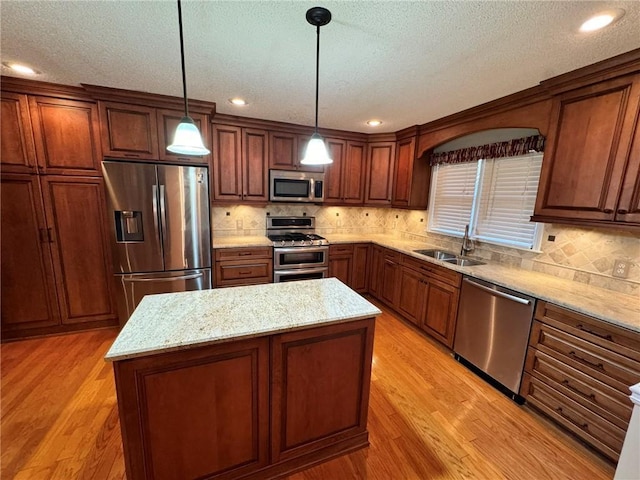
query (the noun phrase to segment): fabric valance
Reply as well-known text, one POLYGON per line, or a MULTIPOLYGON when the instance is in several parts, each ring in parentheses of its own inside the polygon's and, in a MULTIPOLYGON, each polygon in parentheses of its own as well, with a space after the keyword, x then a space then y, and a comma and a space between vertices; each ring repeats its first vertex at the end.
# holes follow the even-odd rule
POLYGON ((433 153, 430 158, 430 165, 463 163, 475 161, 482 159, 487 159, 507 157, 522 155, 533 152, 544 152, 545 137, 541 135, 534 136, 526 137, 507 141, 471 147, 440 153, 433 153))

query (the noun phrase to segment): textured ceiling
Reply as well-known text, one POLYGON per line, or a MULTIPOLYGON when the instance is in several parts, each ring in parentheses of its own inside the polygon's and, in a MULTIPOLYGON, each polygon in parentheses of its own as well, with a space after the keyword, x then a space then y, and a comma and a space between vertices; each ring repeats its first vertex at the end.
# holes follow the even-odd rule
MULTIPOLYGON (((316 4, 330 8, 334 20, 321 29, 320 87, 320 126, 361 132, 394 131, 442 117, 533 86, 539 81, 640 47, 640 1, 601 2, 597 1, 349 1, 183 1, 188 97, 217 102, 219 112, 310 125, 314 122, 315 28, 305 21, 305 11, 316 4), (627 15, 609 28, 589 34, 579 34, 578 27, 589 15, 610 8, 623 8, 627 15), (250 104, 239 109, 226 101, 233 96, 244 96, 250 104), (364 124, 370 118, 381 118, 385 124, 375 129, 364 124)), ((0 1, 2 61, 23 62, 40 71, 39 80, 72 85, 84 83, 182 96, 177 11, 175 1, 0 1)), ((3 67, 2 74, 17 76, 3 67)))

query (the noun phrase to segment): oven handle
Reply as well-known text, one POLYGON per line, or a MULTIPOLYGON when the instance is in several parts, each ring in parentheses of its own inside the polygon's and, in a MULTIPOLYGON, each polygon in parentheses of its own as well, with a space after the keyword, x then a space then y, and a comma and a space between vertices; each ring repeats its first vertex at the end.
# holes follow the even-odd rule
POLYGON ((303 246, 299 247, 274 247, 274 253, 275 255, 283 253, 294 253, 298 252, 303 253, 324 252, 328 252, 329 248, 328 246, 322 246, 312 247, 303 246))
POLYGON ((328 267, 321 267, 319 268, 304 268, 284 270, 274 270, 274 283, 279 283, 279 278, 283 276, 290 275, 299 275, 319 273, 325 273, 322 278, 326 278, 328 273, 328 267))

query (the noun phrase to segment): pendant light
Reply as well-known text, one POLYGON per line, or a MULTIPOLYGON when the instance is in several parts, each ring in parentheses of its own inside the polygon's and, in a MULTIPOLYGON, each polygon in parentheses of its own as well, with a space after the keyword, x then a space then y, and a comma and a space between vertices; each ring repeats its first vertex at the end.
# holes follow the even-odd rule
POLYGON ((192 156, 202 156, 211 153, 203 144, 202 137, 192 118, 189 116, 188 109, 184 49, 183 32, 181 6, 181 0, 177 0, 178 9, 180 40, 182 75, 184 103, 184 115, 176 129, 172 144, 167 147, 167 150, 174 153, 192 156))
POLYGON ((328 9, 321 7, 313 7, 306 12, 306 20, 312 25, 316 26, 317 36, 316 63, 316 85, 315 108, 315 130, 307 146, 304 158, 300 161, 302 165, 321 165, 334 163, 329 156, 323 139, 318 133, 318 120, 319 76, 319 61, 320 39, 320 27, 328 24, 331 20, 331 14, 328 9))

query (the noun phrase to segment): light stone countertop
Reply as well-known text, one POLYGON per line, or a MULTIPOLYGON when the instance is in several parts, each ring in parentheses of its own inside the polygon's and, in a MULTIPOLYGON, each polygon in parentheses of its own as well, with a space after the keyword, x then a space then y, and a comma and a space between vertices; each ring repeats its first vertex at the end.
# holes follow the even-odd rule
POLYGON ((272 242, 265 236, 253 235, 255 236, 241 236, 219 237, 214 237, 212 241, 212 248, 227 248, 250 247, 268 247, 272 246, 272 242))
MULTIPOLYGON (((365 242, 371 242, 423 260, 443 266, 469 276, 488 281, 505 287, 599 319, 640 333, 640 298, 593 286, 556 277, 548 274, 510 267, 489 262, 484 265, 469 267, 462 267, 450 264, 412 252, 418 249, 439 248, 424 242, 403 240, 392 235, 378 234, 367 235, 349 234, 325 234, 330 244, 365 242)), ((236 242, 235 247, 246 246, 236 242)))
POLYGON ((335 278, 323 279, 162 294, 145 296, 121 331, 104 358, 110 361, 115 361, 178 350, 299 329, 367 318, 379 315, 381 311, 368 301, 335 278))

